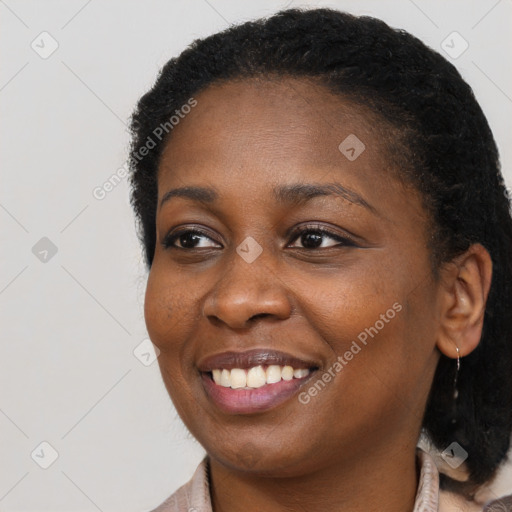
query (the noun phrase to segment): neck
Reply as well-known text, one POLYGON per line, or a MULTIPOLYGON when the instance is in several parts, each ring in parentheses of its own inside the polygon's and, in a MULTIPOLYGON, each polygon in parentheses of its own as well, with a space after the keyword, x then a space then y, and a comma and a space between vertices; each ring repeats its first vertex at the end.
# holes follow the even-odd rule
POLYGON ((232 512, 239 511, 242 503, 244 511, 249 512, 264 510, 268 512, 282 512, 287 510, 315 512, 329 510, 342 510, 346 512, 365 512, 369 510, 378 510, 382 512, 412 512, 418 485, 418 474, 416 460, 416 449, 414 445, 408 449, 386 450, 366 454, 350 461, 341 461, 333 465, 299 477, 274 478, 255 476, 230 469, 210 458, 210 480, 213 512, 232 512))

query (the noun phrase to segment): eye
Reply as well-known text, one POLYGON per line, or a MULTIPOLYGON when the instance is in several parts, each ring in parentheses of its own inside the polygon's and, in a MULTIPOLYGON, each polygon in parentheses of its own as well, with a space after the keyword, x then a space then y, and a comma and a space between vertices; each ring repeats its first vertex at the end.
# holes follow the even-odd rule
MULTIPOLYGON (((337 246, 356 246, 355 242, 348 237, 337 234, 330 231, 319 225, 309 225, 296 230, 292 235, 291 241, 299 240, 303 247, 295 246, 295 248, 311 249, 326 248, 337 246), (328 245, 324 245, 324 239, 330 239, 336 243, 328 245)), ((204 232, 196 228, 192 229, 182 229, 168 234, 161 244, 167 249, 176 249, 189 250, 219 247, 220 245, 204 232)))
POLYGON ((337 246, 356 246, 355 242, 348 237, 339 235, 332 232, 319 225, 309 225, 311 226, 306 226, 294 231, 292 240, 300 240, 302 247, 295 247, 298 248, 310 249, 327 248, 337 246), (337 242, 338 243, 327 245, 323 245, 323 238, 325 241, 326 237, 337 242))
POLYGON ((162 244, 166 249, 174 248, 186 250, 188 249, 207 248, 213 247, 216 245, 207 245, 205 240, 208 240, 214 244, 220 245, 215 242, 206 234, 202 231, 197 229, 183 229, 168 234, 163 241, 162 244), (202 240, 204 241, 199 245, 195 245, 202 240), (180 245, 175 245, 178 241, 180 245))

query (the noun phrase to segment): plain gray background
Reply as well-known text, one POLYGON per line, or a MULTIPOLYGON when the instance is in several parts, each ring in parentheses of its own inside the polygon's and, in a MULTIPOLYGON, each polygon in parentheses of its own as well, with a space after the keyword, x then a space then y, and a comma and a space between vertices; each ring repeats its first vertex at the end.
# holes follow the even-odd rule
MULTIPOLYGON (((411 32, 453 61, 473 88, 489 120, 499 146, 508 183, 512 183, 510 136, 512 131, 511 0, 452 1, 400 0, 317 2, 208 0, 141 1, 113 0, 0 0, 0 33, 2 60, 0 71, 1 186, 0 193, 1 252, 0 293, 2 351, 0 359, 0 511, 147 511, 190 478, 204 452, 183 427, 163 386, 157 362, 148 365, 143 307, 146 274, 136 234, 126 178, 99 201, 92 193, 121 168, 127 160, 128 136, 125 125, 138 98, 151 86, 161 66, 193 40, 225 28, 230 24, 267 15, 287 6, 331 6, 357 14, 370 14, 411 32), (451 57, 440 45, 448 40, 451 57)), ((512 492, 512 469, 508 466, 495 486, 496 493, 512 492)))

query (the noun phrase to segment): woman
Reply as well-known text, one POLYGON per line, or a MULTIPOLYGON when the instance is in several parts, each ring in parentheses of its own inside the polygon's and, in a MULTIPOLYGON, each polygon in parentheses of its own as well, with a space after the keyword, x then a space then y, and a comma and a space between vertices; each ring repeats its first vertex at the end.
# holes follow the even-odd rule
POLYGON ((154 86, 139 102, 132 121, 132 203, 138 219, 149 272, 145 303, 147 331, 160 352, 159 363, 165 386, 184 423, 208 453, 191 480, 155 510, 159 511, 344 510, 349 511, 512 510, 509 498, 486 495, 485 488, 506 458, 512 427, 512 263, 512 223, 509 198, 499 168, 498 152, 487 122, 470 89, 453 66, 414 37, 373 18, 353 16, 325 8, 303 11, 294 9, 199 40, 164 66, 154 86))

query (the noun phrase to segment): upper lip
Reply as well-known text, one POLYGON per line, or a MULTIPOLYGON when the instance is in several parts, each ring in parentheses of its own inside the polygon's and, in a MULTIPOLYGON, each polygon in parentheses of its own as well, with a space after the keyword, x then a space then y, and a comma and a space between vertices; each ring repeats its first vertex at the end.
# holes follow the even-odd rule
POLYGON ((235 368, 246 369, 260 365, 270 365, 291 366, 295 369, 307 369, 316 368, 320 365, 313 361, 307 361, 287 353, 265 348, 258 348, 242 352, 229 351, 213 355, 200 360, 197 365, 198 369, 202 372, 208 372, 217 369, 231 369, 235 368))

